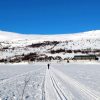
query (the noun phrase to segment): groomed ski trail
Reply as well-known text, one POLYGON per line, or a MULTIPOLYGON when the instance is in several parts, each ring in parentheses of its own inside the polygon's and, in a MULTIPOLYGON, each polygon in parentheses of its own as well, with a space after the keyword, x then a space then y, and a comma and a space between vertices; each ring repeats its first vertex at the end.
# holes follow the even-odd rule
POLYGON ((46 95, 44 96, 46 96, 46 100, 68 100, 66 96, 65 95, 62 90, 57 83, 54 77, 50 71, 51 70, 47 70, 46 77, 46 81, 45 85, 46 83, 45 91, 46 95))
POLYGON ((57 69, 56 69, 52 67, 52 68, 46 71, 45 90, 45 97, 46 95, 45 99, 48 100, 81 100, 79 99, 84 100, 100 100, 100 97, 97 92, 95 92, 90 89, 84 85, 82 84, 70 77, 65 74, 57 69), (66 91, 63 89, 64 87, 66 90, 66 91), (72 89, 69 89, 70 88, 72 89))
MULTIPOLYGON (((90 89, 84 85, 80 83, 74 79, 68 76, 62 72, 54 68, 52 68, 52 72, 56 74, 58 77, 59 75, 59 79, 60 77, 65 83, 70 85, 70 87, 71 87, 75 90, 79 92, 80 95, 81 93, 80 97, 81 95, 83 99, 81 100, 86 100, 84 99, 89 100, 100 100, 100 95, 96 95, 99 94, 97 92, 90 89)), ((63 85, 61 81, 60 83, 63 85)), ((73 93, 73 95, 74 95, 74 94, 73 93)))

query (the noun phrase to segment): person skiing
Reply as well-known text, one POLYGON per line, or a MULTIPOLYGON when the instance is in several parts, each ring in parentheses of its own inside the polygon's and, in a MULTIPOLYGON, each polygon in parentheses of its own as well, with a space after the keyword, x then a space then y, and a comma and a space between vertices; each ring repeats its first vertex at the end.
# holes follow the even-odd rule
POLYGON ((48 66, 48 70, 49 69, 50 65, 51 64, 46 65, 48 66))

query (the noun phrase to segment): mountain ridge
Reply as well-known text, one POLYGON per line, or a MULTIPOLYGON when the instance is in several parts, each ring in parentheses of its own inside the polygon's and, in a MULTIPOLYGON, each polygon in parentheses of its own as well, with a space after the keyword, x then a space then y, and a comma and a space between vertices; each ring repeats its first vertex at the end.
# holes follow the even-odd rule
POLYGON ((64 40, 70 40, 84 38, 100 38, 100 30, 91 30, 93 31, 82 32, 71 34, 73 33, 67 34, 59 34, 47 35, 43 35, 29 34, 23 34, 12 32, 0 31, 0 41, 3 41, 10 40, 8 41, 13 40, 11 41, 15 40, 32 39, 42 41, 47 40, 45 41, 50 40, 61 40, 62 42, 62 38, 64 40))
POLYGON ((8 61, 10 60, 12 63, 12 59, 15 63, 15 61, 19 61, 19 59, 24 61, 25 60, 38 60, 42 59, 48 60, 45 58, 51 59, 53 56, 53 59, 61 59, 59 58, 66 59, 71 59, 75 56, 74 55, 94 54, 99 57, 100 57, 100 30, 96 30, 92 31, 84 32, 73 34, 65 34, 47 35, 27 35, 14 33, 2 31, 0 31, 0 51, 0 58, 2 63, 2 61, 4 62, 5 60, 8 61), (38 58, 35 58, 36 57, 38 58))

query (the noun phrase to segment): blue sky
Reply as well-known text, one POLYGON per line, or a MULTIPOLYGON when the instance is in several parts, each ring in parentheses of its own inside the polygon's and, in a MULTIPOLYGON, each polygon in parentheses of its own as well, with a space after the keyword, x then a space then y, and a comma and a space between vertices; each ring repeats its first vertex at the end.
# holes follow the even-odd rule
POLYGON ((40 34, 47 34, 72 33, 81 32, 83 31, 96 30, 100 29, 100 0, 0 0, 0 30, 16 32, 20 33, 24 33, 29 34, 27 33, 40 34))

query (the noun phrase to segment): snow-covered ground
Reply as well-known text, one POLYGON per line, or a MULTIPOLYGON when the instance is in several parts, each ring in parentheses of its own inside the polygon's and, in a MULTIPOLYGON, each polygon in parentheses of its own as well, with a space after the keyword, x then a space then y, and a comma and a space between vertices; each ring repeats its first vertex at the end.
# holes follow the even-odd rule
MULTIPOLYGON (((100 59, 99 58, 99 62, 95 61, 88 62, 90 61, 75 62, 70 60, 70 64, 63 61, 58 63, 54 61, 51 62, 49 71, 47 68, 47 63, 49 62, 37 62, 33 63, 29 62, 30 64, 25 63, 13 64, 0 64, 0 100, 100 100, 100 59)), ((40 55, 52 56, 53 57, 59 56, 63 58, 73 58, 75 54, 76 55, 80 55, 85 54, 81 52, 86 50, 89 54, 94 54, 100 58, 100 34, 100 30, 94 30, 96 31, 83 32, 71 34, 43 35, 28 35, 16 33, 1 31, 0 32, 0 59, 6 59, 8 63, 10 59, 16 57, 20 57, 18 58, 19 60, 22 54, 26 55, 30 53, 36 53, 40 55), (55 51, 60 49, 65 50, 67 51, 56 53, 51 53, 52 50, 55 51), (50 41, 46 44, 44 43, 48 41, 50 41), (36 46, 32 47, 32 44, 36 46), (70 50, 72 52, 70 52, 66 50, 70 50), (54 43, 53 41, 57 42, 58 43, 54 43), (44 44, 42 45, 39 44, 44 44)), ((27 61, 31 59, 29 57, 29 59, 27 61)))
POLYGON ((29 64, 20 64, 14 65, 16 64, 12 65, 11 64, 7 65, 2 65, 1 63, 0 68, 0 96, 1 100, 42 100, 42 96, 41 98, 43 92, 42 91, 44 90, 40 88, 42 88, 44 84, 45 72, 45 67, 41 62, 41 66, 40 64, 37 65, 33 64, 27 65, 29 64))
POLYGON ((92 64, 80 63, 81 64, 75 63, 69 63, 61 62, 55 63, 57 62, 53 62, 50 64, 50 68, 48 71, 47 67, 47 63, 43 63, 37 62, 39 63, 27 64, 0 64, 0 99, 3 100, 100 100, 100 64, 95 64, 97 63, 92 64))

